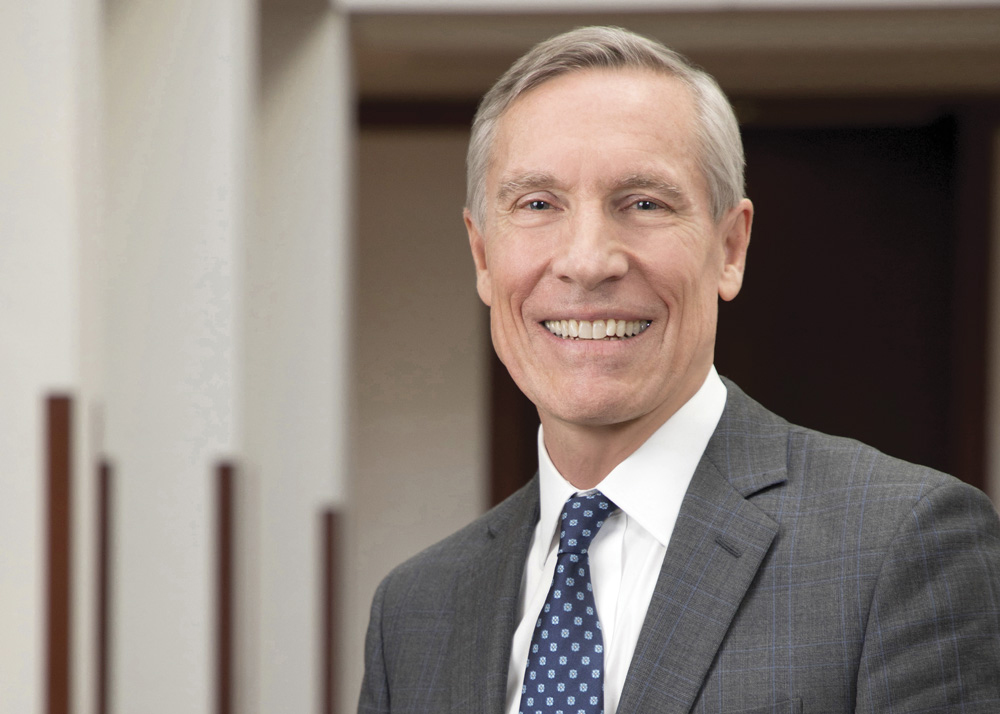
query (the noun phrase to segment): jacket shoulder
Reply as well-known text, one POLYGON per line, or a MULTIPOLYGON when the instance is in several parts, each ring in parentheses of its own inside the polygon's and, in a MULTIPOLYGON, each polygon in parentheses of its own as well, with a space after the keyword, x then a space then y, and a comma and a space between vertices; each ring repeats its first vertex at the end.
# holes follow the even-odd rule
POLYGON ((469 569, 481 563, 482 554, 497 534, 508 528, 523 527, 524 523, 537 521, 538 489, 537 477, 502 502, 457 531, 413 556, 391 570, 378 588, 387 599, 397 596, 409 598, 416 597, 438 599, 443 592, 451 589, 458 578, 469 569))
POLYGON ((750 455, 754 461, 768 463, 772 469, 783 465, 790 481, 807 478, 810 486, 825 490, 860 482, 870 485, 880 484, 890 488, 922 494, 939 486, 963 484, 960 480, 934 469, 891 456, 871 446, 852 438, 827 434, 817 430, 791 423, 770 411, 749 397, 730 381, 725 380, 728 392, 726 411, 716 433, 726 443, 729 460, 737 450, 750 455))

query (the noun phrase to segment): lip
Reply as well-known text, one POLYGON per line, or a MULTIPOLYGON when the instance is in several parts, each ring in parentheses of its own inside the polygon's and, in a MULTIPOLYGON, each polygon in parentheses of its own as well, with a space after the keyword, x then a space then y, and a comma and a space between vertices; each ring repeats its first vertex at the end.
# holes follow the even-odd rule
POLYGON ((651 321, 651 317, 640 315, 634 315, 618 314, 609 312, 597 313, 581 313, 575 312, 571 314, 557 315, 543 318, 539 320, 539 324, 543 324, 547 321, 564 320, 574 319, 578 321, 583 320, 589 321, 613 319, 617 321, 651 321))

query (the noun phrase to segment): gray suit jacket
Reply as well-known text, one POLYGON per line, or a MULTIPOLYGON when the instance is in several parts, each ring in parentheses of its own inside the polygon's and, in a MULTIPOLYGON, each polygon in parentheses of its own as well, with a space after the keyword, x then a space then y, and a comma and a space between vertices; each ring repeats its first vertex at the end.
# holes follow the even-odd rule
MULTIPOLYGON (((768 412, 727 381, 728 403, 686 494, 634 654, 618 709, 620 714, 822 712, 1000 712, 1000 522, 984 494, 948 476, 885 456, 862 444, 797 427, 768 412)), ((538 511, 537 479, 464 529, 395 569, 381 584, 373 601, 359 713, 501 714, 523 565, 538 511)))

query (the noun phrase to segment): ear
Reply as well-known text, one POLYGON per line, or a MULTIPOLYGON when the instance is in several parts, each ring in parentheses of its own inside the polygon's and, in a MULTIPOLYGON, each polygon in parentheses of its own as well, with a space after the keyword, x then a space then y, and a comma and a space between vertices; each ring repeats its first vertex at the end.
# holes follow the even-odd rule
POLYGON ((485 242, 479 229, 476 225, 468 208, 464 208, 463 215, 469 238, 470 246, 476 270, 477 290, 481 299, 488 307, 491 303, 491 283, 487 263, 485 242))
POLYGON ((743 198, 739 204, 728 212, 719 223, 723 238, 724 262, 719 284, 719 296, 726 301, 734 299, 741 289, 750 237, 753 215, 753 205, 749 199, 743 198))

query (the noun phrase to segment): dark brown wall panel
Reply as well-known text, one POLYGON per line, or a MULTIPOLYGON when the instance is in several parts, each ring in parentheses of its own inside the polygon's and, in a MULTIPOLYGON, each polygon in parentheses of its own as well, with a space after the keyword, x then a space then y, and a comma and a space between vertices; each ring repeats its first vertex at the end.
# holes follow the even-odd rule
POLYGON ((322 515, 322 570, 323 654, 321 658, 323 671, 321 714, 334 714, 339 694, 339 656, 338 647, 340 632, 339 612, 341 604, 339 582, 341 563, 339 555, 340 527, 340 519, 338 514, 332 510, 326 510, 322 515))
POLYGON ((71 643, 71 564, 72 492, 71 488, 72 468, 72 400, 67 396, 49 396, 46 403, 47 499, 47 601, 46 710, 48 714, 70 714, 71 671, 70 653, 71 643))
POLYGON ((95 697, 96 714, 110 714, 110 652, 111 584, 112 494, 112 465, 106 460, 102 460, 98 465, 97 498, 97 554, 96 599, 97 603, 96 624, 96 678, 95 697))
POLYGON ((231 714, 233 710, 232 701, 233 668, 234 582, 234 482, 235 470, 232 464, 223 461, 216 468, 217 502, 217 646, 216 659, 217 691, 216 714, 231 714))

